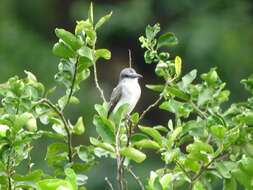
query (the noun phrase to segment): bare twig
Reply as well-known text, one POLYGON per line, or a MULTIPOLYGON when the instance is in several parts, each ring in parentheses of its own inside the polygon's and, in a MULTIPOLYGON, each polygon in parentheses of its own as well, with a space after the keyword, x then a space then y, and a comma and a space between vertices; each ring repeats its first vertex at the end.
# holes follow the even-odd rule
POLYGON ((141 189, 141 190, 145 190, 145 188, 140 178, 138 177, 140 176, 138 176, 133 172, 131 168, 127 167, 127 170, 133 177, 138 183, 141 189))
POLYGON ((132 61, 131 50, 130 49, 128 50, 129 56, 129 67, 132 68, 132 61))
POLYGON ((102 97, 103 102, 107 102, 106 101, 103 90, 102 89, 99 84, 98 80, 96 67, 96 63, 93 63, 94 78, 95 84, 96 84, 96 88, 97 88, 100 94, 101 99, 102 97))
POLYGON ((123 173, 123 169, 121 157, 120 152, 120 126, 118 126, 116 133, 115 140, 115 144, 116 148, 115 146, 116 153, 117 169, 117 173, 118 189, 120 190, 124 190, 124 184, 123 173))
POLYGON ((164 91, 165 91, 169 84, 173 82, 176 78, 174 78, 170 80, 167 80, 164 87, 162 92, 160 93, 159 97, 155 102, 151 104, 144 110, 140 116, 139 121, 141 121, 148 112, 153 108, 157 106, 160 102, 162 100, 164 91))
POLYGON ((38 102, 41 103, 43 103, 49 106, 52 110, 56 112, 56 113, 61 119, 64 125, 65 130, 67 134, 68 151, 68 156, 70 164, 72 161, 72 154, 73 156, 72 149, 72 136, 71 134, 69 125, 65 118, 63 114, 52 102, 47 99, 42 99, 38 102))
POLYGON ((106 176, 105 180, 108 185, 109 186, 111 190, 114 190, 112 183, 111 183, 107 177, 106 176))

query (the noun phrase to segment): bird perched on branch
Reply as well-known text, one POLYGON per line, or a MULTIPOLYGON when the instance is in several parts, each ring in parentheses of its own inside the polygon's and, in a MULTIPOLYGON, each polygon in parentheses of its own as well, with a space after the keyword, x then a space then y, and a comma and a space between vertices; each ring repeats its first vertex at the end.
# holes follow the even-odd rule
POLYGON ((125 104, 128 104, 127 114, 130 114, 133 110, 137 103, 140 97, 141 93, 141 89, 139 84, 138 81, 140 78, 143 78, 143 76, 139 74, 132 68, 124 68, 120 73, 118 85, 113 89, 110 100, 109 105, 108 117, 109 117, 111 113, 117 111, 119 107, 125 104))

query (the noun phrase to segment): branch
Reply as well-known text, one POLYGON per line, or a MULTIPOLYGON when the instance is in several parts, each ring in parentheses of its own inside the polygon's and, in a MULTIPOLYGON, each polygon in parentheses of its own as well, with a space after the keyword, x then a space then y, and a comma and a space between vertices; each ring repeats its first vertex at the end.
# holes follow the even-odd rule
POLYGON ((150 105, 144 110, 140 116, 139 121, 141 121, 144 117, 151 109, 155 107, 159 104, 163 97, 163 94, 170 83, 171 83, 177 78, 174 78, 170 80, 167 80, 164 87, 162 92, 161 92, 159 97, 155 102, 150 105))
POLYGON ((192 181, 191 177, 188 173, 178 161, 175 161, 176 165, 178 165, 178 166, 189 179, 191 181, 192 181))
POLYGON ((71 85, 70 92, 68 96, 67 102, 65 106, 68 105, 72 95, 73 95, 74 91, 75 84, 76 80, 77 71, 79 58, 78 56, 75 64, 74 75, 75 76, 73 76, 71 85))
POLYGON ((105 180, 110 188, 112 190, 114 190, 112 183, 111 183, 107 177, 106 176, 105 180))
POLYGON ((140 176, 138 176, 133 172, 131 168, 127 167, 128 172, 131 174, 138 183, 141 188, 141 190, 145 190, 145 188, 142 182, 139 177, 140 176))
POLYGON ((117 173, 118 189, 120 190, 124 190, 124 186, 123 173, 123 168, 120 152, 120 128, 119 125, 116 132, 115 141, 115 147, 116 145, 115 149, 116 153, 117 169, 117 173))
POLYGON ((95 84, 96 84, 96 88, 97 88, 100 94, 101 99, 102 97, 103 102, 107 102, 106 101, 103 90, 102 89, 99 84, 98 80, 96 67, 96 63, 93 63, 94 78, 95 84))
POLYGON ((206 113, 199 109, 198 107, 194 102, 190 101, 190 103, 193 107, 196 112, 204 119, 207 119, 206 113))
POLYGON ((128 50, 129 56, 129 67, 132 68, 132 61, 131 50, 130 49, 128 50))
POLYGON ((68 156, 70 164, 72 161, 72 154, 73 156, 72 149, 72 138, 69 125, 68 124, 68 123, 65 118, 62 112, 51 102, 47 99, 42 99, 39 102, 39 103, 43 103, 49 106, 52 110, 56 112, 56 113, 61 119, 64 125, 65 130, 67 134, 68 151, 68 156))

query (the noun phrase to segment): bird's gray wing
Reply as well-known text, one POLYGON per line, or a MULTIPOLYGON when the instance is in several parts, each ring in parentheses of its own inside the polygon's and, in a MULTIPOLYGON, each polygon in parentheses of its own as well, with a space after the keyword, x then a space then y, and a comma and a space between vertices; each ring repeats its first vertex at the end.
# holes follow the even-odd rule
POLYGON ((115 107, 120 99, 122 94, 122 89, 120 85, 119 85, 115 87, 112 92, 109 104, 108 114, 108 118, 109 117, 115 107))

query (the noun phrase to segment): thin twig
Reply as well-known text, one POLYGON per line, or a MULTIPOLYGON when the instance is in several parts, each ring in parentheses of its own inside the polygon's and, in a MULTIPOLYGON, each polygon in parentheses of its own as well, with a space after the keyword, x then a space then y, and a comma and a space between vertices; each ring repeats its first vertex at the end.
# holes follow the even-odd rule
POLYGON ((103 90, 102 89, 99 84, 97 74, 96 65, 94 62, 93 67, 94 75, 94 79, 96 86, 96 87, 98 90, 100 94, 101 99, 102 97, 103 102, 107 102, 106 101, 103 90))
POLYGON ((123 172, 123 168, 122 163, 120 152, 120 126, 118 126, 116 133, 115 140, 115 144, 116 148, 115 146, 116 153, 117 169, 117 177, 118 185, 118 189, 123 190, 124 190, 123 172))
POLYGON ((207 119, 206 113, 199 109, 198 107, 194 102, 190 101, 191 105, 192 105, 194 110, 204 119, 207 119))
POLYGON ((145 188, 140 178, 138 177, 140 176, 138 176, 133 172, 131 168, 127 167, 127 170, 133 177, 138 183, 141 188, 141 190, 145 190, 145 188))
POLYGON ((169 84, 173 82, 176 78, 174 78, 170 80, 167 80, 164 87, 162 92, 160 93, 159 97, 155 102, 150 105, 144 110, 140 116, 139 121, 141 121, 148 112, 153 108, 157 106, 160 102, 162 100, 164 91, 165 91, 169 84))
POLYGON ((68 156, 70 164, 72 161, 72 154, 73 156, 72 149, 72 138, 69 125, 68 124, 68 123, 65 118, 63 114, 52 102, 47 99, 42 99, 38 102, 40 103, 44 103, 48 105, 52 110, 54 110, 61 119, 64 125, 65 130, 67 134, 68 151, 68 156))
POLYGON ((129 67, 132 68, 132 60, 131 51, 132 50, 128 49, 129 57, 129 67))
POLYGON ((77 72, 78 66, 79 57, 78 56, 75 64, 74 73, 74 77, 73 75, 70 91, 70 93, 69 93, 66 105, 68 105, 72 96, 74 92, 74 90, 76 79, 77 72))
POLYGON ((11 164, 10 166, 11 162, 11 156, 12 148, 10 148, 10 151, 8 155, 7 164, 7 170, 8 184, 8 190, 12 190, 12 186, 11 177, 12 173, 11 168, 11 164))
POLYGON ((114 190, 112 183, 111 183, 107 177, 106 176, 105 180, 110 188, 112 190, 114 190))
POLYGON ((183 172, 189 179, 191 181, 192 180, 190 175, 189 174, 184 168, 178 161, 175 161, 176 165, 178 165, 183 172))

